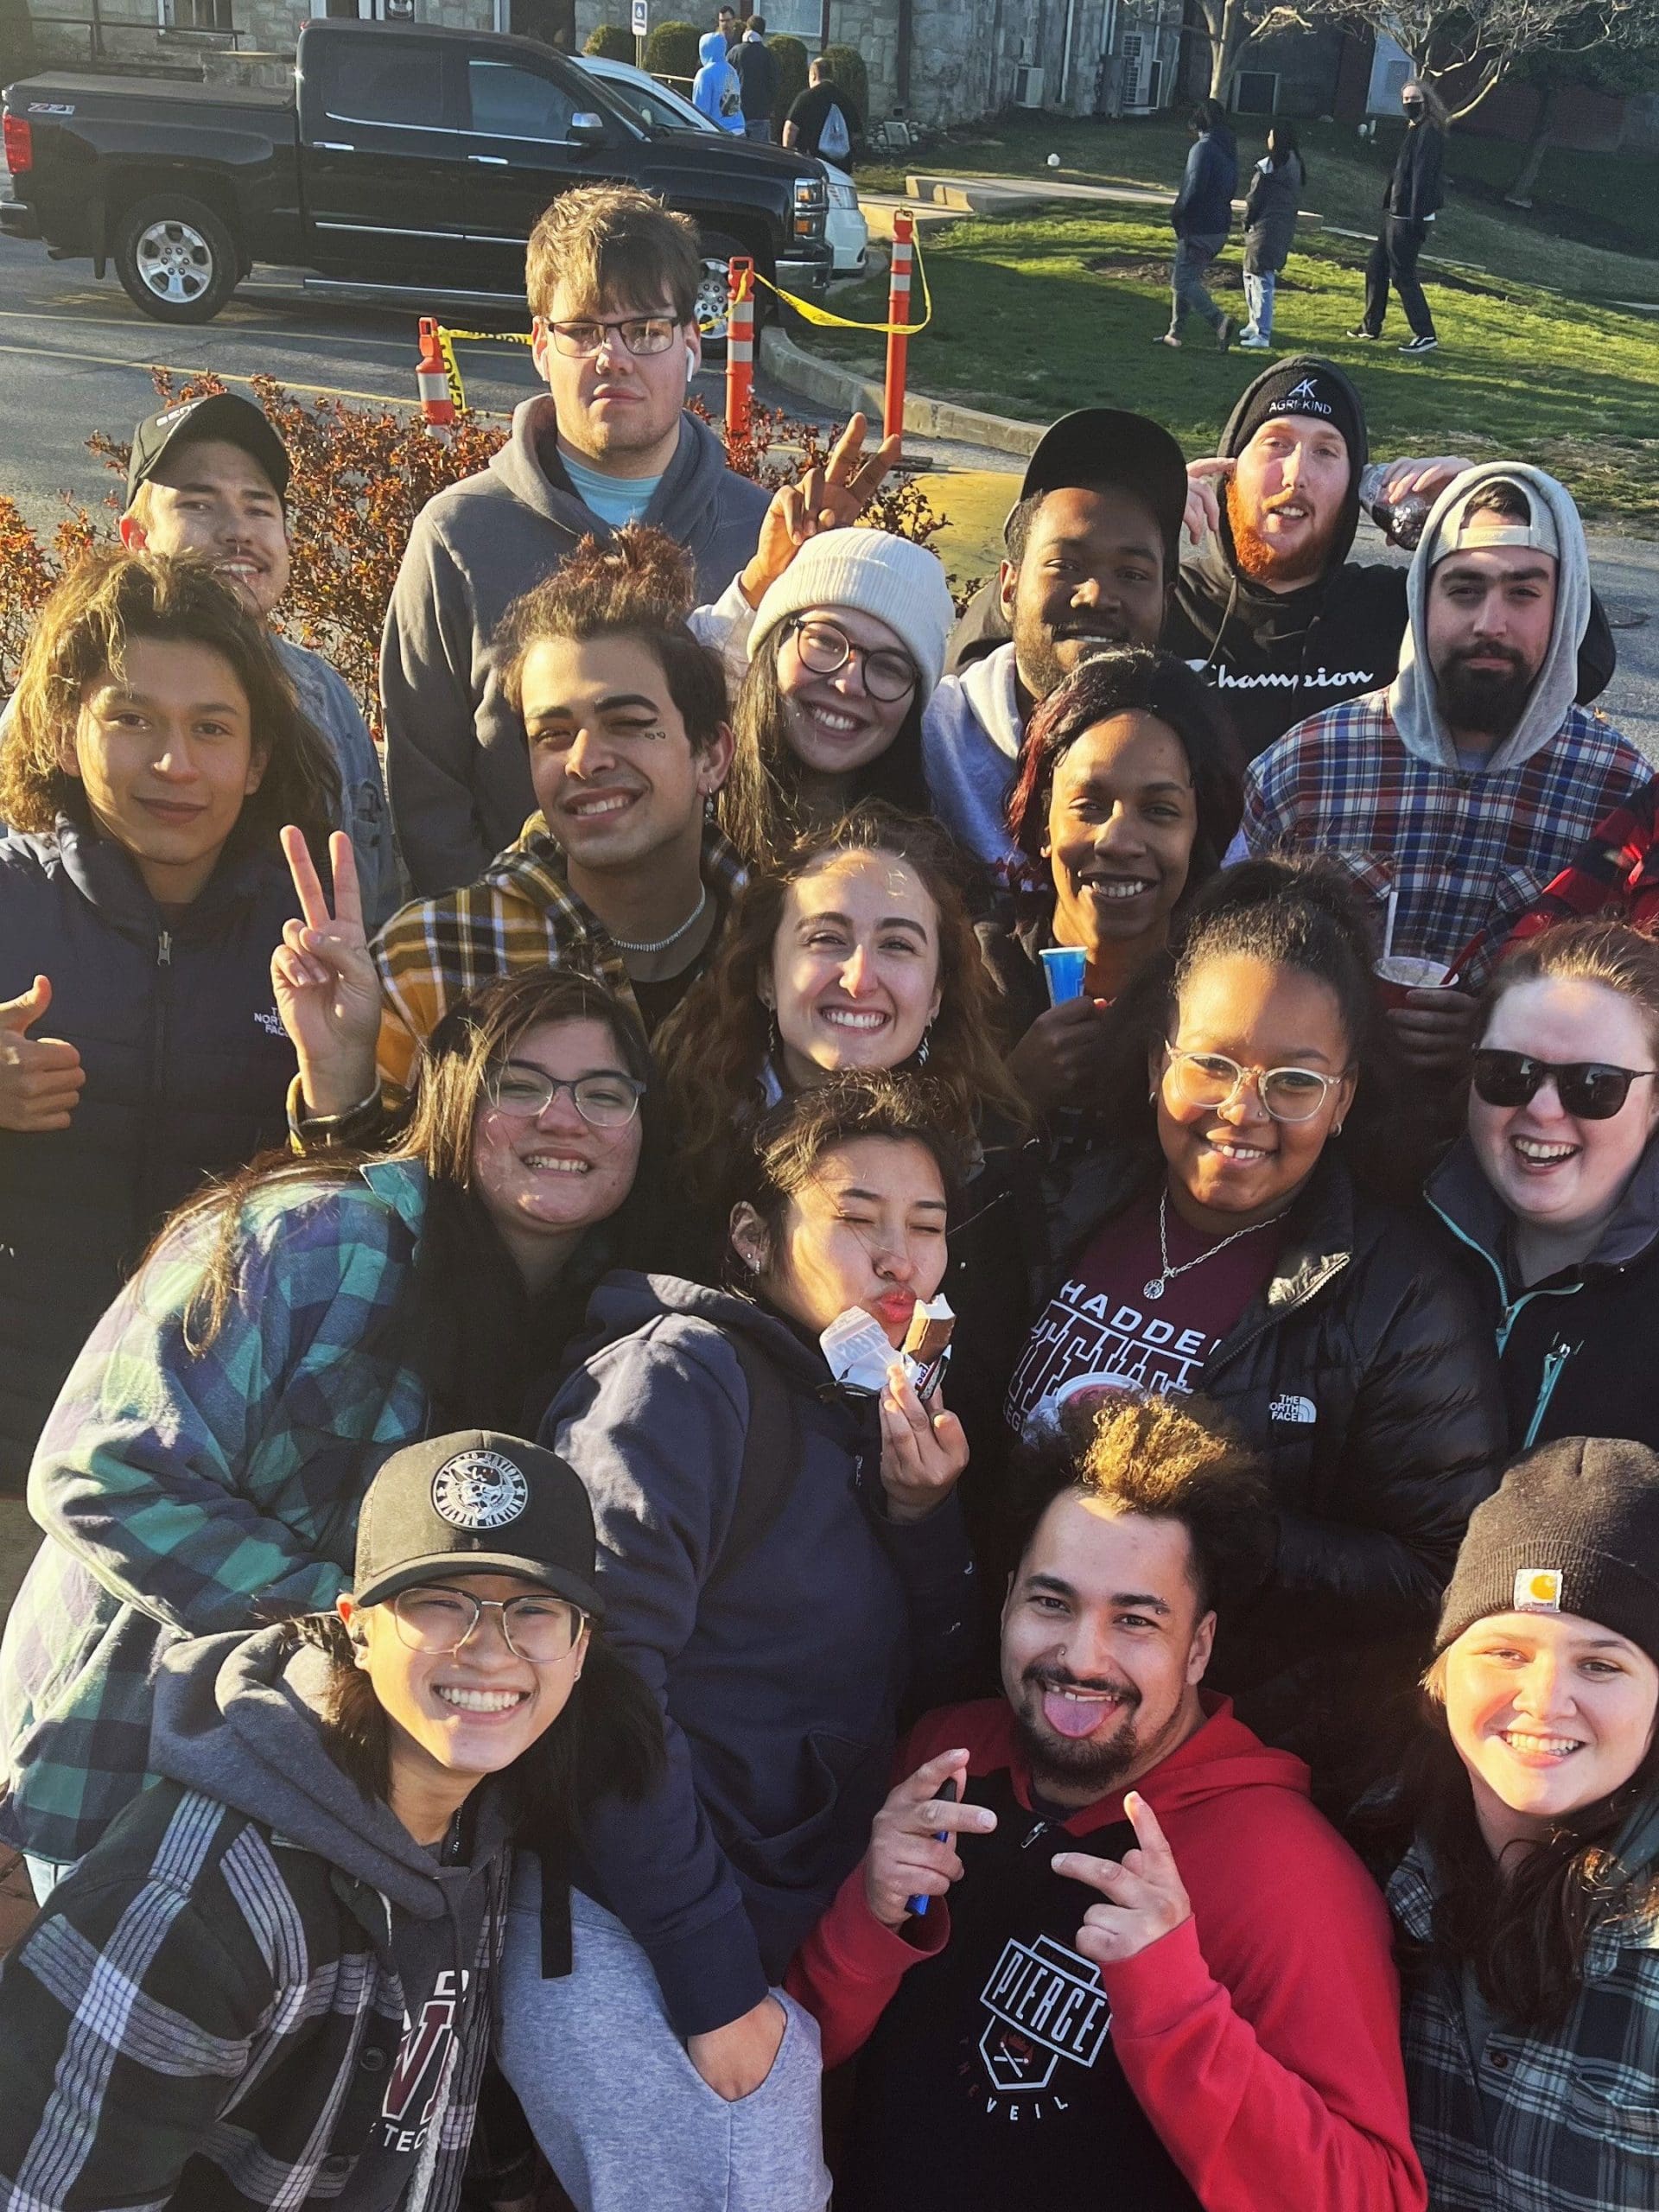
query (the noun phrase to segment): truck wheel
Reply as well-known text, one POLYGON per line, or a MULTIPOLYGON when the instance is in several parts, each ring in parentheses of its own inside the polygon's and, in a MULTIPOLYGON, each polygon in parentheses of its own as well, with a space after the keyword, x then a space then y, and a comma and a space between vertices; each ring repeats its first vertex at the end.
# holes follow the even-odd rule
POLYGON ((230 297, 239 278, 240 266, 237 246, 225 222, 210 208, 194 198, 169 194, 145 199, 123 218, 115 240, 114 258, 118 279, 135 304, 146 315, 168 323, 200 323, 213 319, 230 297))
MULTIPOLYGON (((695 314, 702 337, 704 359, 713 365, 724 364, 728 308, 728 270, 730 257, 746 251, 736 240, 722 233, 709 232, 702 237, 702 273, 697 289, 695 314)), ((759 321, 760 294, 757 287, 757 326, 759 321)))

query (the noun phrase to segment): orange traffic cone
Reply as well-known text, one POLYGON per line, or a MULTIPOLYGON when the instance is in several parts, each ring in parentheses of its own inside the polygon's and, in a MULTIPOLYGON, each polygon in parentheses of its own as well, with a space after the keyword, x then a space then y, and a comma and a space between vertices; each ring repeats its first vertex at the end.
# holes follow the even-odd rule
POLYGON ((454 425, 456 412, 438 336, 438 323, 435 318, 420 319, 420 353, 416 366, 416 380, 423 421, 428 427, 447 427, 454 425))

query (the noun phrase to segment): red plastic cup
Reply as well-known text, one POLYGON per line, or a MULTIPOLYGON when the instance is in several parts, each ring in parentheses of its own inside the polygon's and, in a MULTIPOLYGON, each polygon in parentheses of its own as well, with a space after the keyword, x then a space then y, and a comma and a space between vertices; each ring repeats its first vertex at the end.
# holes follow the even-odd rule
POLYGON ((1446 981, 1448 970, 1443 961, 1396 955, 1376 963, 1375 972, 1379 994, 1386 1008, 1406 1007, 1410 992, 1436 989, 1455 989, 1458 986, 1446 981))

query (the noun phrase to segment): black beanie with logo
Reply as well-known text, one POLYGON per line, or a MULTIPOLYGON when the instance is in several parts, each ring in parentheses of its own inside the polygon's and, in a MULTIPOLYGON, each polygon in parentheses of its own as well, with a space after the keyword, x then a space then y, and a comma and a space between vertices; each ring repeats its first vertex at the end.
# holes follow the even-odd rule
POLYGON ((1332 425, 1343 437, 1356 476, 1368 458, 1368 439, 1357 394, 1344 375, 1315 357, 1297 356, 1264 371, 1243 394, 1229 423, 1224 451, 1234 456, 1242 452, 1265 422, 1280 417, 1306 417, 1332 425))
POLYGON ((1471 1516, 1443 1604, 1434 1648, 1441 1653, 1475 1623, 1491 1615, 1514 1612, 1569 1615, 1592 1621, 1630 1640, 1659 1664, 1659 1454, 1631 1440, 1578 1437, 1554 1440, 1512 1464, 1497 1491, 1471 1516))

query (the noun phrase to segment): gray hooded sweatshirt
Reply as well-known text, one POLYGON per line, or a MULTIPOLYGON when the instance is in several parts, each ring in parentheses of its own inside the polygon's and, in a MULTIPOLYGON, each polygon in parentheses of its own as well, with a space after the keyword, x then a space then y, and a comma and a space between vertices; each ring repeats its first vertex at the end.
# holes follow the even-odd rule
MULTIPOLYGON (((575 494, 556 457, 556 416, 551 397, 542 393, 517 407, 509 439, 486 469, 438 494, 418 515, 400 567, 382 640, 381 669, 389 796, 400 850, 416 896, 435 896, 474 880, 516 836, 536 806, 522 722, 504 698, 493 639, 508 605, 558 568, 584 535, 608 540, 613 530, 575 494)), ((642 516, 692 553, 700 600, 715 601, 754 553, 769 492, 727 468, 721 441, 706 424, 683 414, 678 448, 642 516)))

